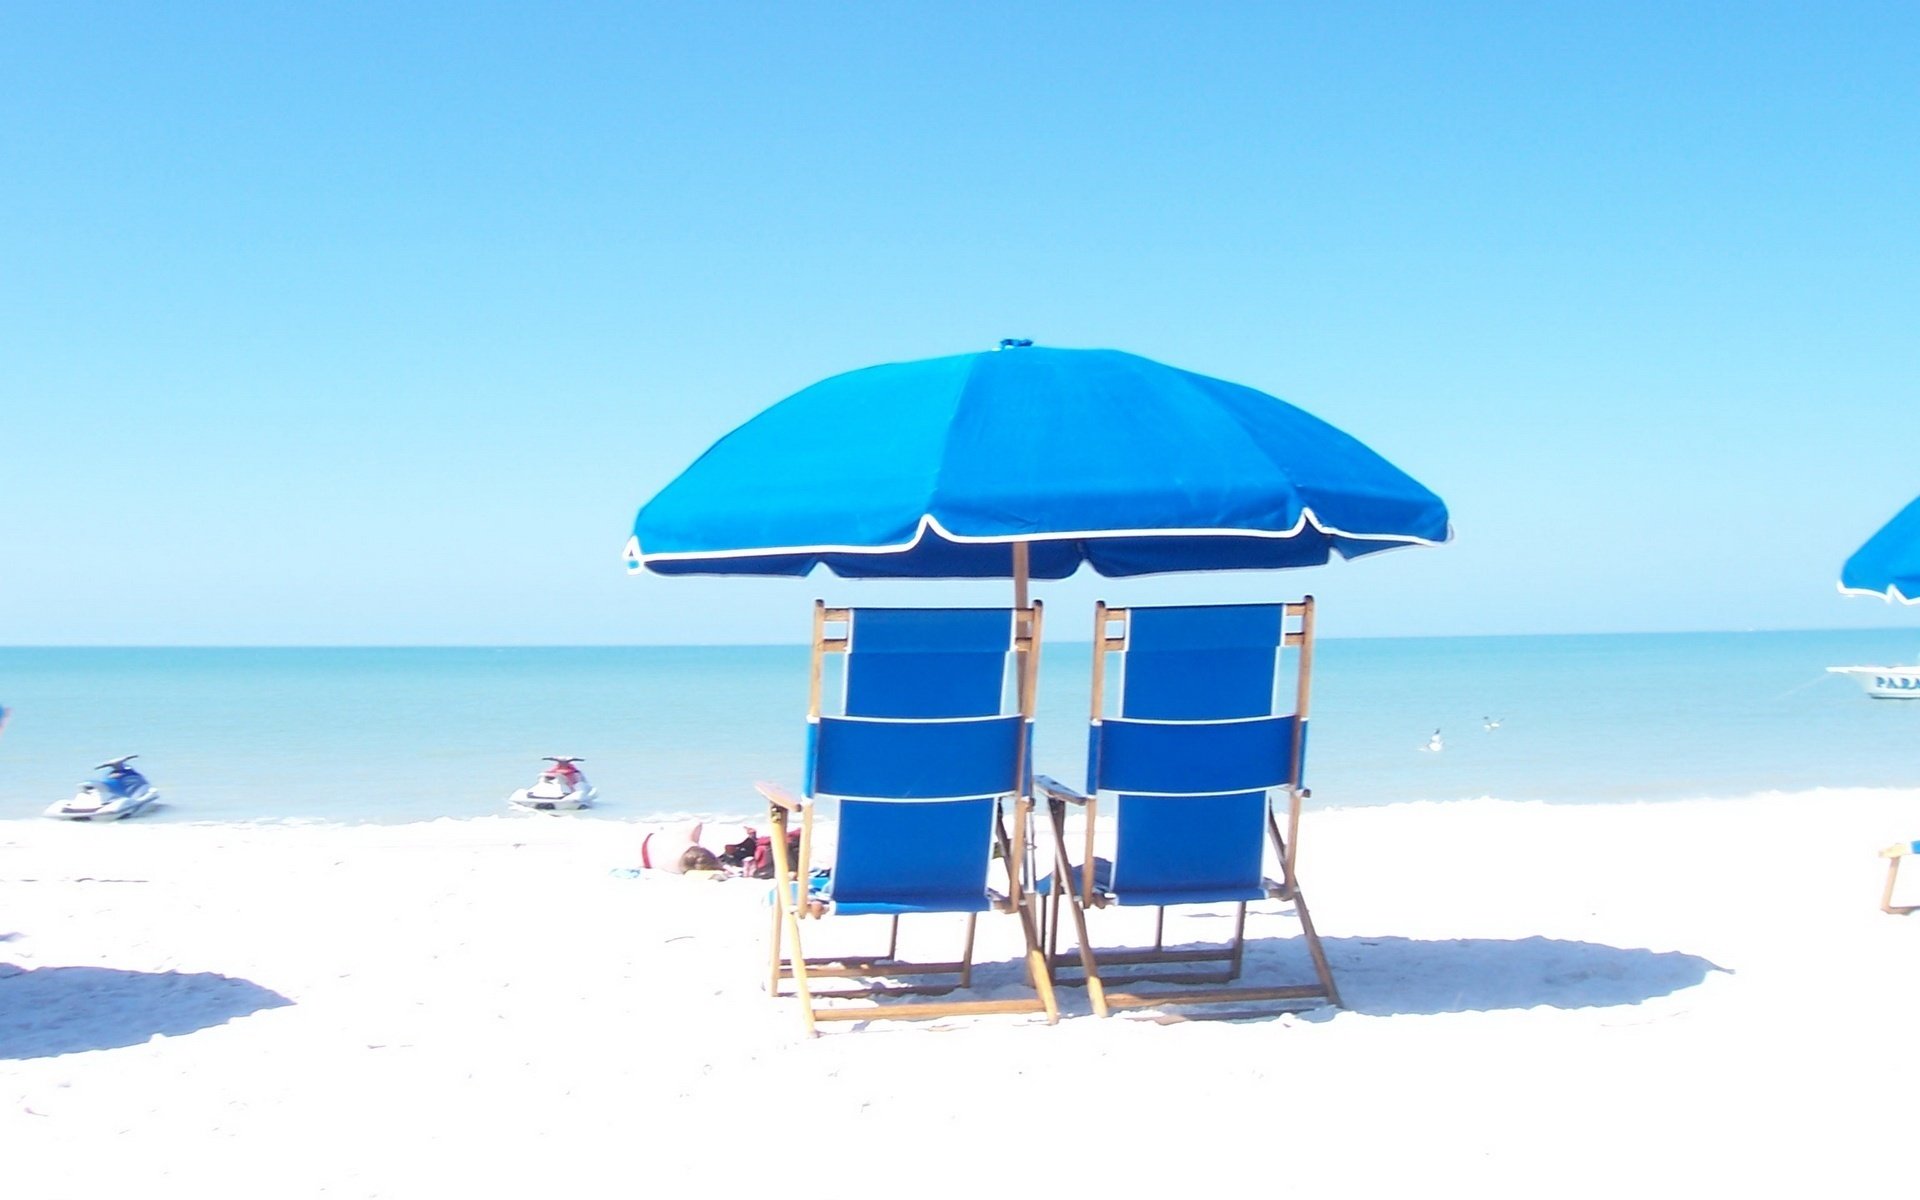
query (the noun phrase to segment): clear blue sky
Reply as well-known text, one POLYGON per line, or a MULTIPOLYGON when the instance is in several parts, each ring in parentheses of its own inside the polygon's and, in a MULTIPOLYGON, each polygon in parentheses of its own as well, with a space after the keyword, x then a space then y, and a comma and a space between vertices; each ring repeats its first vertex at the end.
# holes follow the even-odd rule
POLYGON ((1128 350, 1272 391, 1358 435, 1450 501, 1457 541, 1284 576, 1071 582, 1040 590, 1054 603, 1318 593, 1330 634, 1365 635, 1915 625, 1920 614, 1834 593, 1838 564, 1920 485, 1920 7, 1764 4, 137 5, 17 2, 0 9, 0 643, 470 643, 790 640, 807 597, 1001 599, 1000 587, 627 578, 618 557, 636 507, 709 443, 769 403, 823 376, 871 363, 983 349, 1002 336, 1128 350))

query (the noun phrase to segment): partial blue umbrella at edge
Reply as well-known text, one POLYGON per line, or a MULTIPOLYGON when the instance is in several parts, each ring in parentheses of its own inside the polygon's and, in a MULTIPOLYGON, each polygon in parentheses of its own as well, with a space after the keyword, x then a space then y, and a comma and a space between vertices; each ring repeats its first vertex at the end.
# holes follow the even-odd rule
POLYGON ((1906 604, 1920 604, 1920 498, 1905 507, 1862 545, 1843 565, 1840 582, 1841 591, 1849 593, 1875 595, 1906 604))
POLYGON ((1104 576, 1309 566, 1402 546, 1439 544, 1452 536, 1447 510, 1440 498, 1350 435, 1266 393, 1117 351, 1042 348, 1011 340, 996 351, 869 367, 823 380, 775 404, 720 440, 640 509, 626 552, 630 568, 669 575, 805 575, 822 566, 845 578, 1015 578, 1014 545, 1026 544, 1031 577, 1061 580, 1085 563, 1104 576))

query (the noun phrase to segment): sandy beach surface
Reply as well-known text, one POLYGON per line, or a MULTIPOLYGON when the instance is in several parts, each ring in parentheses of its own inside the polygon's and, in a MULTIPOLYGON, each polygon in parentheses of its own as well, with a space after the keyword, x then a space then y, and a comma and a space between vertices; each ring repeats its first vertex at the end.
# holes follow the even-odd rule
MULTIPOLYGON (((643 825, 509 817, 400 826, 0 823, 0 1177, 11 1196, 415 1196, 804 1186, 909 1194, 1128 1183, 1138 1188, 1310 1187, 1329 1195, 1387 1195, 1455 1185, 1503 1195, 1879 1190, 1903 1175, 1915 1085, 1908 1052, 1920 999, 1920 920, 1880 914, 1881 845, 1920 834, 1920 792, 1825 791, 1730 800, 1582 807, 1476 801, 1309 813, 1301 873, 1348 1006, 1235 1023, 1090 1017, 1083 992, 1065 990, 1059 1026, 1023 1016, 854 1024, 806 1040, 794 1003, 764 997, 765 884, 632 874, 643 825)), ((1250 978, 1307 977, 1294 923, 1275 906, 1254 921, 1250 978)), ((1011 918, 981 920, 987 989, 1014 986, 1018 936, 1011 918)), ((886 927, 842 920, 809 926, 814 948, 873 948, 886 927)), ((945 955, 958 943, 958 919, 931 917, 904 947, 945 955)), ((1096 932, 1150 936, 1150 914, 1097 913, 1096 932)), ((1216 936, 1218 912, 1169 920, 1173 942, 1216 936)))

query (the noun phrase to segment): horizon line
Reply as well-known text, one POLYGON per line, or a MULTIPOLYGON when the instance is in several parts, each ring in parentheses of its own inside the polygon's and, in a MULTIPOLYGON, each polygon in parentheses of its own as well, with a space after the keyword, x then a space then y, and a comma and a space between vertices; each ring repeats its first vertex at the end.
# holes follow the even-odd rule
MULTIPOLYGON (((733 649, 805 648, 804 641, 674 642, 202 642, 52 642, 0 643, 0 651, 31 650, 440 650, 733 649)), ((1767 634, 1909 632, 1920 635, 1920 627, 1894 626, 1820 626, 1634 630, 1594 630, 1506 633, 1324 635, 1317 641, 1333 642, 1551 638, 1568 637, 1653 637, 1767 634)), ((1047 646, 1091 646, 1091 638, 1048 638, 1047 646)))

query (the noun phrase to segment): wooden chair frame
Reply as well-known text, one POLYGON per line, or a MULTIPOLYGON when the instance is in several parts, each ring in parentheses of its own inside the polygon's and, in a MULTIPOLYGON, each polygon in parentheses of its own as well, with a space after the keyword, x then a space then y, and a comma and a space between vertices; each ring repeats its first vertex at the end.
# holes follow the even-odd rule
MULTIPOLYGON (((1035 996, 883 1006, 819 1007, 820 1000, 915 995, 941 995, 971 986, 977 913, 967 913, 962 957, 948 962, 914 963, 898 960, 899 915, 892 916, 888 948, 885 954, 808 958, 803 950, 802 919, 832 916, 832 902, 815 897, 810 890, 815 803, 764 781, 756 786, 769 805, 775 875, 768 990, 774 998, 798 997, 808 1035, 817 1034, 817 1022, 936 1018, 987 1013, 1044 1012, 1050 1025, 1059 1019, 1052 979, 1041 951, 1038 896, 1022 884, 1029 867, 1025 860, 1034 803, 1026 788, 1002 798, 995 817, 994 841, 1009 877, 1006 893, 989 893, 994 910, 1019 916, 1026 945, 1026 965, 1035 996), (873 980, 949 975, 952 981, 926 984, 888 984, 873 980), (859 986, 818 990, 812 981, 819 978, 859 980, 859 986), (795 816, 801 825, 796 863, 789 853, 788 831, 795 816), (1020 837, 1011 836, 1006 816, 1010 800, 1020 837)), ((830 608, 816 599, 807 721, 816 723, 821 716, 824 660, 828 654, 849 652, 852 609, 830 608)), ((1043 606, 1037 601, 1015 609, 1015 683, 1018 713, 1030 722, 1034 714, 1043 606)), ((1022 739, 1018 779, 1027 778, 1026 741, 1022 739)))
POLYGON ((1920 910, 1920 904, 1894 905, 1893 900, 1897 878, 1902 861, 1920 844, 1903 842, 1885 848, 1879 853, 1889 860, 1880 906, 1883 912, 1893 915, 1907 915, 1920 910))
MULTIPOLYGON (((1295 865, 1302 800, 1312 795, 1304 786, 1288 785, 1284 827, 1275 807, 1273 790, 1268 793, 1266 829, 1282 878, 1264 880, 1268 898, 1292 903, 1317 975, 1317 983, 1262 987, 1232 986, 1243 970, 1248 902, 1238 902, 1233 936, 1225 946, 1170 950, 1164 943, 1166 905, 1157 906, 1154 946, 1149 950, 1096 951, 1088 935, 1087 911, 1108 906, 1114 900, 1095 886, 1094 869, 1099 800, 1042 775, 1035 788, 1046 797, 1054 839, 1054 874, 1043 922, 1048 967, 1062 986, 1086 986, 1095 1015, 1108 1016, 1111 1009, 1183 1004, 1259 1003, 1319 999, 1340 1007, 1337 987, 1298 881, 1295 865), (1177 967, 1173 972, 1156 970, 1126 975, 1126 981, 1180 985, 1178 990, 1138 992, 1109 990, 1101 969, 1108 966, 1177 967), (1076 888, 1067 850, 1066 810, 1071 804, 1085 809, 1083 868, 1076 888), (1078 954, 1070 956, 1059 953, 1062 899, 1068 892, 1078 954), (1058 974, 1078 967, 1078 979, 1058 974), (1194 969, 1216 963, 1212 970, 1194 969)), ((1297 628, 1283 629, 1282 646, 1298 650, 1293 762, 1299 763, 1304 747, 1312 668, 1314 600, 1311 596, 1283 605, 1285 622, 1297 622, 1297 628)), ((1126 650, 1130 610, 1096 604, 1091 719, 1096 728, 1104 719, 1106 655, 1126 650)))

